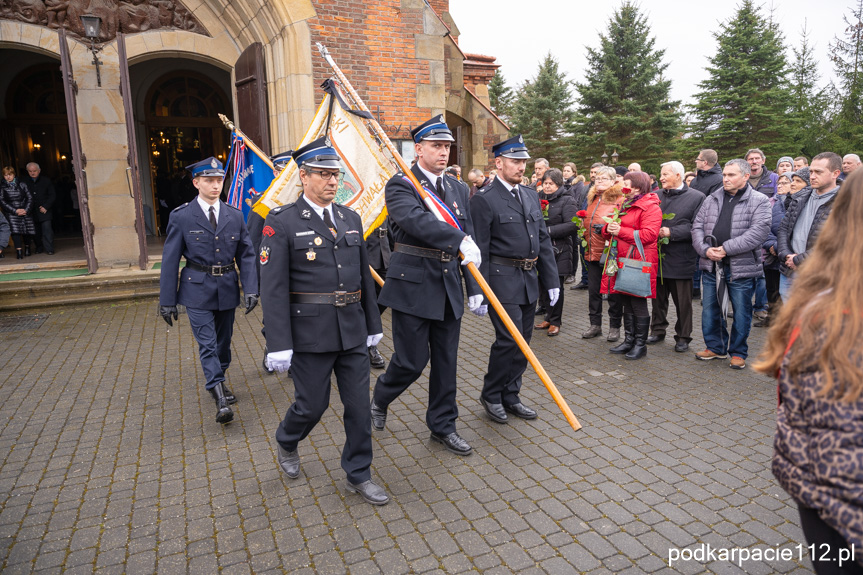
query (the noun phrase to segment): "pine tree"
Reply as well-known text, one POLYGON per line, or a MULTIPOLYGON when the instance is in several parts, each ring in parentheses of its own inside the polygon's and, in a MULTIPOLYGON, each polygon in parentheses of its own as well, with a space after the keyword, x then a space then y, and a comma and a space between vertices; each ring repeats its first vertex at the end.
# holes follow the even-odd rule
POLYGON ((614 14, 606 34, 600 35, 600 48, 588 48, 588 81, 575 84, 581 99, 578 114, 572 127, 574 152, 582 163, 597 158, 604 152, 610 155, 616 150, 623 163, 636 162, 654 166, 668 154, 680 128, 679 102, 670 100, 670 82, 661 76, 669 64, 663 62, 664 50, 655 48, 655 38, 651 37, 647 21, 633 2, 626 0, 614 14))
POLYGON ((775 158, 793 149, 793 126, 789 119, 791 98, 785 78, 788 68, 777 23, 764 16, 752 0, 743 0, 735 15, 720 26, 720 30, 714 35, 719 43, 715 55, 709 58, 709 78, 699 84, 702 91, 696 95, 696 103, 693 108, 695 119, 692 138, 699 147, 716 149, 721 159, 740 157, 751 147, 761 148, 769 156, 775 158))
POLYGON ((510 117, 514 96, 513 89, 506 85, 506 80, 498 68, 488 85, 489 96, 491 108, 502 120, 508 121, 510 117))
POLYGON ((863 0, 859 0, 856 9, 852 10, 852 17, 845 16, 844 21, 847 26, 844 32, 844 39, 836 37, 829 47, 829 55, 834 65, 836 75, 839 79, 839 85, 834 92, 838 96, 837 111, 833 124, 836 150, 847 153, 863 150, 863 0))
POLYGON ((791 71, 785 77, 790 87, 791 102, 790 117, 796 147, 785 151, 784 155, 795 155, 802 154, 810 158, 826 149, 826 136, 824 128, 828 121, 829 107, 825 89, 818 89, 819 72, 814 53, 814 46, 810 41, 805 19, 801 32, 799 48, 791 47, 796 62, 791 71))
POLYGON ((518 92, 512 109, 511 128, 512 132, 522 134, 532 157, 536 158, 543 157, 549 160, 552 166, 559 166, 564 162, 569 161, 565 131, 573 116, 570 83, 565 73, 560 71, 558 61, 549 53, 541 63, 536 77, 531 81, 525 82, 518 92))

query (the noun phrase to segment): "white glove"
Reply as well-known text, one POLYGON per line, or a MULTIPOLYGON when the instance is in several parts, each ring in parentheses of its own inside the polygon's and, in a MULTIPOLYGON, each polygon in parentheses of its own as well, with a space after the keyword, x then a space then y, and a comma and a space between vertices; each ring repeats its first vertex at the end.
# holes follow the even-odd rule
POLYGON ((281 351, 268 353, 266 360, 269 368, 278 372, 285 372, 290 369, 293 352, 291 349, 281 351))
POLYGON ((383 336, 382 332, 381 334, 371 335, 370 334, 367 338, 367 347, 370 347, 375 346, 382 340, 383 336))
POLYGON ((461 265, 466 265, 472 262, 478 267, 481 265, 481 253, 476 243, 472 239, 468 234, 461 242, 459 248, 464 257, 461 265))
POLYGON ((483 300, 484 295, 480 294, 478 295, 468 296, 468 307, 471 312, 475 312, 480 306, 483 300))
POLYGON ((552 308, 558 300, 560 292, 559 288, 548 289, 549 300, 550 300, 549 304, 552 308))
POLYGON ((474 314, 480 317, 485 316, 487 313, 488 309, 488 305, 479 305, 475 310, 471 310, 474 314))

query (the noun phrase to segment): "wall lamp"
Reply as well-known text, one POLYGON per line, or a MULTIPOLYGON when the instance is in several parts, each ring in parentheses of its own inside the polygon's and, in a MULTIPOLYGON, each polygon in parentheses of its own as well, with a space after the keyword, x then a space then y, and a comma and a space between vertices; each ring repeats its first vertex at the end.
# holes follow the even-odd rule
POLYGON ((97 81, 97 85, 101 88, 100 63, 97 57, 98 52, 102 50, 102 47, 96 47, 95 40, 99 38, 101 18, 97 16, 89 14, 85 14, 80 16, 84 29, 85 35, 91 42, 90 50, 93 55, 93 63, 96 67, 97 81))

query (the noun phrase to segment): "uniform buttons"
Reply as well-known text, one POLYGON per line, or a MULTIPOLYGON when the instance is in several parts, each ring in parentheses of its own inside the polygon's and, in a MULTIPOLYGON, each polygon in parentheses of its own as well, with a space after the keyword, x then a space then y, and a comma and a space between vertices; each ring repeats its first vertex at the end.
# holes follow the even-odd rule
POLYGON ((341 267, 342 267, 340 263, 339 265, 338 263, 337 268, 341 269, 341 267))
POLYGON ((217 236, 216 235, 215 240, 218 240, 220 238, 217 236))
POLYGON ((218 253, 219 251, 220 253, 220 249, 216 248, 218 249, 214 250, 218 253))
POLYGON ((334 246, 334 250, 338 250, 339 249, 338 246, 334 246))
POLYGON ((404 277, 404 274, 400 274, 401 277, 404 277))
POLYGON ((343 288, 344 286, 344 284, 338 284, 340 285, 338 286, 343 288))
POLYGON ((448 273, 448 269, 444 269, 444 273, 448 273))
POLYGON ((530 238, 533 238, 533 235, 530 235, 530 238))

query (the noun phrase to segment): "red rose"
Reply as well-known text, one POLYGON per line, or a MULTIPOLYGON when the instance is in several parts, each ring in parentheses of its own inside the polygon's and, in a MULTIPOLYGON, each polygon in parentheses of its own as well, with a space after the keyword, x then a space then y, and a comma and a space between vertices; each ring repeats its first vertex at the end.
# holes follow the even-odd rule
POLYGON ((577 217, 582 218, 586 217, 587 215, 587 214, 586 210, 579 210, 576 214, 577 217))
POLYGON ((622 192, 626 195, 630 194, 632 191, 632 189, 627 187, 623 187, 622 190, 622 192))
POLYGON ((541 208, 544 210, 547 209, 548 205, 549 205, 549 201, 545 200, 540 200, 541 204, 541 208))

